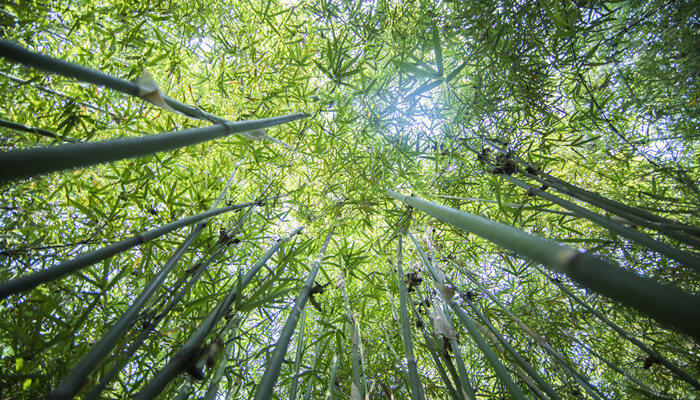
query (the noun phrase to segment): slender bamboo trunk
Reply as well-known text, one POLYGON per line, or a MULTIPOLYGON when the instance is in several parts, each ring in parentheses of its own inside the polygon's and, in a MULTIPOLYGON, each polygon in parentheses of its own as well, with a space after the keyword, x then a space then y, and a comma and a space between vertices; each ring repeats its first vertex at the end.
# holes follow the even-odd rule
POLYGON ((324 257, 334 229, 332 227, 328 233, 315 261, 312 266, 310 272, 302 289, 296 300, 294 305, 284 326, 269 362, 259 384, 257 385, 254 400, 267 400, 271 398, 281 367, 282 362, 287 350, 290 340, 302 311, 307 301, 324 257))
POLYGON ((332 359, 331 368, 327 390, 325 400, 332 400, 336 398, 336 384, 339 362, 339 351, 337 341, 332 359))
POLYGON ((0 154, 0 184, 24 178, 32 177, 44 174, 109 162, 155 154, 159 152, 168 151, 209 141, 234 134, 258 130, 290 122, 307 117, 307 114, 298 113, 277 117, 231 122, 200 128, 195 128, 172 132, 149 135, 133 138, 124 138, 107 140, 96 142, 82 142, 22 150, 12 150, 0 154))
POLYGON ((224 345, 221 355, 210 381, 209 386, 204 396, 204 400, 213 400, 218 396, 219 386, 228 365, 229 356, 233 350, 235 335, 241 322, 242 317, 238 312, 235 315, 231 317, 225 326, 222 330, 222 337, 228 333, 228 338, 224 345))
POLYGON ((633 307, 659 321, 700 340, 700 323, 686 316, 690 315, 700 315, 700 296, 689 294, 676 287, 661 285, 651 279, 642 277, 594 256, 579 252, 571 248, 525 232, 507 225, 455 209, 439 205, 415 197, 411 197, 388 191, 389 195, 440 220, 456 227, 476 234, 515 252, 520 256, 540 263, 553 271, 566 274, 573 280, 607 297, 633 307))
MULTIPOLYGON (((351 342, 351 361, 352 371, 351 394, 352 400, 361 400, 364 396, 366 384, 362 372, 362 368, 360 345, 361 342, 359 324, 356 320, 349 299, 344 281, 342 284, 342 292, 347 316, 349 322, 351 342)), ((341 271, 345 265, 343 259, 341 257, 341 271)))
POLYGON ((14 122, 0 119, 0 127, 3 127, 17 131, 38 134, 38 135, 53 139, 56 139, 67 142, 75 142, 76 140, 72 138, 63 137, 51 131, 45 129, 37 128, 14 122))
POLYGON ((282 244, 288 241, 301 231, 301 227, 291 232, 288 236, 274 243, 268 250, 246 273, 236 284, 232 285, 227 294, 202 322, 198 326, 195 331, 183 346, 170 360, 146 385, 133 399, 137 400, 154 399, 177 375, 197 364, 202 356, 203 344, 207 336, 228 313, 232 304, 259 271, 278 250, 282 244))
POLYGON ((404 282, 404 276, 402 264, 403 260, 402 244, 403 232, 400 231, 398 235, 397 266, 397 275, 399 294, 399 312, 402 336, 407 363, 409 383, 411 390, 411 400, 425 400, 424 392, 420 381, 420 377, 417 370, 417 365, 413 349, 413 345, 410 330, 410 325, 407 312, 407 291, 404 282))
MULTIPOLYGON (((524 189, 528 192, 551 202, 571 211, 581 217, 589 220, 640 245, 648 248, 677 261, 684 265, 694 269, 700 272, 700 257, 656 240, 641 232, 626 226, 615 221, 600 214, 595 213, 534 186, 508 175, 502 175, 504 179, 524 189)), ((693 245, 700 246, 700 240, 693 245)))
POLYGON ((56 280, 74 272, 92 265, 136 246, 158 238, 178 229, 210 218, 214 216, 234 210, 255 206, 256 202, 248 202, 209 211, 175 221, 141 233, 108 246, 81 254, 72 260, 61 263, 57 266, 51 267, 20 277, 0 283, 0 299, 32 289, 42 284, 56 280))
POLYGON ((321 325, 321 332, 319 332, 319 338, 316 345, 315 353, 311 370, 311 373, 308 380, 304 395, 304 400, 310 400, 313 391, 315 374, 312 372, 317 370, 317 366, 322 353, 322 343, 320 338, 323 336, 325 330, 323 325, 321 325))
POLYGON ((302 312, 300 319, 301 322, 300 325, 296 340, 297 347, 295 357, 294 370, 294 374, 291 382, 291 386, 289 396, 289 400, 296 400, 300 368, 303 357, 304 343, 304 333, 305 323, 306 311, 305 308, 302 312))

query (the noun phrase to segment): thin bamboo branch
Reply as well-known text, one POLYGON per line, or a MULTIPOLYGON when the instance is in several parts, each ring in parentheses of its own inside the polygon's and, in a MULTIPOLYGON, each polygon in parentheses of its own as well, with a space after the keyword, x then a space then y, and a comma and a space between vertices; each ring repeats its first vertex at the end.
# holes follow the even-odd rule
POLYGON ((294 305, 284 326, 262 378, 255 391, 255 400, 267 400, 272 397, 272 393, 280 371, 282 362, 286 353, 288 345, 302 311, 308 299, 315 280, 334 230, 332 227, 328 233, 315 261, 312 266, 310 272, 302 289, 296 300, 294 305))
POLYGON ((621 303, 635 308, 660 322, 700 340, 700 323, 687 315, 700 315, 700 296, 689 294, 676 287, 661 285, 650 279, 642 277, 595 256, 579 252, 571 248, 525 232, 516 228, 465 212, 426 201, 422 199, 403 195, 389 191, 390 196, 453 226, 473 233, 512 251, 523 257, 533 260, 556 272, 564 273, 576 282, 621 303))
POLYGON ((14 130, 24 132, 37 134, 48 138, 61 140, 67 142, 75 142, 78 140, 71 138, 63 137, 51 131, 45 129, 37 128, 14 122, 0 119, 0 127, 3 127, 14 130))
POLYGON ((278 117, 232 122, 200 128, 195 128, 172 132, 149 135, 133 138, 123 138, 92 142, 83 142, 22 150, 14 150, 0 153, 0 184, 15 180, 71 169, 154 154, 159 152, 173 150, 220 138, 234 134, 258 130, 290 122, 307 117, 307 114, 297 113, 278 117))

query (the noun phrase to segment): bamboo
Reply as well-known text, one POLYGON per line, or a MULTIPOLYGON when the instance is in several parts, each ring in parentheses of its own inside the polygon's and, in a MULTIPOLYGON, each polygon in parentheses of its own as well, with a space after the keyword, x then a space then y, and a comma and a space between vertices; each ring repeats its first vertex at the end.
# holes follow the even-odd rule
POLYGON ((290 122, 307 117, 307 114, 297 113, 278 117, 232 122, 205 127, 143 136, 134 138, 123 138, 106 140, 98 142, 83 142, 22 150, 14 150, 0 153, 0 184, 19 179, 37 176, 43 174, 154 154, 159 152, 173 150, 220 138, 234 134, 258 130, 290 122))
MULTIPOLYGON (((675 260, 697 271, 700 271, 700 257, 673 247, 667 244, 660 242, 641 232, 621 224, 600 214, 595 213, 534 186, 508 175, 503 175, 504 179, 524 189, 528 192, 551 202, 571 211, 577 215, 608 229, 630 240, 675 260)), ((700 245, 700 240, 696 245, 700 245)))
POLYGON ((642 277, 595 256, 579 252, 571 248, 522 231, 513 227, 465 212, 426 201, 419 198, 402 195, 388 190, 389 195, 440 220, 456 227, 473 233, 515 252, 520 256, 540 263, 555 272, 564 273, 576 282, 610 298, 637 309, 660 322, 700 340, 700 326, 695 318, 688 318, 688 315, 700 315, 700 296, 690 294, 672 286, 661 285, 648 278, 642 277))
MULTIPOLYGON (((153 295, 162 285, 168 275, 177 264, 186 251, 205 226, 205 222, 199 222, 192 230, 188 236, 155 276, 147 285, 141 293, 105 334, 101 337, 97 343, 64 378, 48 396, 49 400, 65 400, 73 398, 87 380, 88 376, 109 353, 128 330, 137 317, 139 312, 146 304, 153 295)), ((210 208, 212 211, 221 202, 232 180, 233 173, 210 208)))
POLYGON ((228 338, 221 353, 221 357, 217 364, 204 397, 204 400, 214 400, 217 396, 220 383, 228 364, 229 355, 232 351, 236 332, 240 325, 242 316, 238 313, 230 318, 226 325, 222 330, 222 336, 228 331, 228 338))
MULTIPOLYGON (((359 324, 355 319, 354 314, 349 299, 344 281, 342 282, 342 292, 346 313, 351 331, 351 360, 352 372, 351 395, 352 400, 361 400, 364 396, 366 384, 364 381, 361 366, 362 367, 360 345, 361 341, 360 337, 359 324)), ((341 271, 344 267, 344 261, 341 256, 341 271)))
POLYGON ((284 357, 298 320, 307 301, 311 290, 314 284, 316 276, 319 270, 327 248, 334 230, 332 227, 328 233, 315 261, 312 266, 310 272, 302 289, 295 302, 295 303, 283 328, 274 350, 259 384, 257 385, 254 400, 267 400, 272 398, 272 393, 279 374, 284 357))
POLYGON ((624 338, 636 346, 647 354, 652 358, 672 372, 677 376, 700 391, 700 382, 684 370, 650 347, 630 333, 616 324, 604 315, 593 308, 568 289, 563 284, 548 277, 545 272, 536 265, 532 265, 537 271, 552 282, 562 291, 568 296, 583 307, 589 312, 624 338))
MULTIPOLYGON (((321 332, 319 332, 319 338, 316 344, 316 348, 315 352, 312 366, 311 371, 315 371, 322 353, 321 343, 321 339, 319 339, 323 336, 325 328, 321 324, 321 332)), ((305 391, 304 396, 304 400, 310 400, 313 391, 314 381, 314 374, 312 373, 309 377, 305 391)))
POLYGON ((330 372, 328 386, 326 391, 326 395, 325 400, 332 400, 337 397, 335 396, 336 389, 335 384, 337 377, 338 370, 339 364, 338 343, 336 341, 336 348, 333 355, 331 366, 331 370, 330 372))
POLYGON ((39 128, 37 128, 14 122, 0 119, 0 127, 4 127, 10 129, 23 132, 32 133, 38 134, 38 135, 53 139, 56 139, 68 142, 74 142, 77 140, 70 138, 65 138, 51 131, 39 128))
POLYGON ((256 202, 247 202, 209 211, 175 221, 141 233, 108 246, 80 254, 76 258, 36 272, 0 283, 0 299, 32 289, 42 284, 56 280, 74 272, 92 265, 141 244, 146 243, 180 228, 199 222, 223 213, 256 205, 256 202))
MULTIPOLYGON (((161 322, 169 316, 171 311, 184 297, 199 280, 207 269, 209 265, 217 259, 226 247, 227 243, 220 243, 213 250, 210 255, 198 264, 199 266, 189 280, 185 283, 184 287, 180 287, 182 283, 176 283, 163 299, 167 301, 160 311, 158 306, 146 311, 142 314, 150 314, 155 316, 137 338, 132 341, 126 351, 117 360, 110 370, 103 376, 101 381, 84 396, 83 400, 96 400, 109 383, 124 367, 124 366, 161 322), (177 290, 177 293, 173 296, 171 292, 177 290)), ((243 223, 250 215, 254 208, 250 207, 246 213, 241 217, 233 228, 233 235, 229 231, 228 236, 235 236, 239 231, 243 223)))
POLYGON ((404 282, 404 277, 402 263, 403 263, 402 244, 403 232, 400 230, 398 234, 397 267, 397 274, 399 294, 399 312, 402 336, 407 363, 409 384, 411 389, 410 392, 412 400, 425 400, 424 392, 420 381, 420 377, 417 370, 417 365, 414 353, 410 329, 410 325, 407 313, 407 291, 404 282))
POLYGON ((197 355, 208 335, 225 316, 232 304, 253 278, 282 245, 299 233, 303 229, 299 227, 291 232, 288 236, 274 243, 268 250, 246 273, 238 282, 230 287, 228 293, 200 324, 186 342, 168 362, 145 386, 134 398, 136 400, 153 399, 178 375, 194 362, 199 361, 192 356, 197 355))
POLYGON ((298 387, 298 382, 301 363, 303 358, 304 342, 304 330, 305 326, 306 310, 304 309, 300 317, 300 325, 296 340, 297 347, 296 349, 294 367, 294 373, 293 377, 291 381, 291 385, 289 395, 289 400, 296 400, 296 398, 298 387))
MULTIPOLYGON (((8 41, 0 40, 0 55, 9 61, 81 81, 106 87, 133 97, 142 98, 144 88, 136 82, 124 80, 84 66, 55 58, 31 51, 8 41)), ((191 118, 206 120, 215 123, 224 123, 231 122, 194 107, 178 102, 167 96, 162 95, 162 99, 167 106, 191 118)))

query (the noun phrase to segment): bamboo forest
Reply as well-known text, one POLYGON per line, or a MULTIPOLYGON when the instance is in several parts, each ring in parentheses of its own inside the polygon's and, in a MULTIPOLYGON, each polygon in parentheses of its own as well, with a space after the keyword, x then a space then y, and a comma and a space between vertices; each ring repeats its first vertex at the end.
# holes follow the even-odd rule
POLYGON ((0 399, 242 399, 457 400, 700 399, 700 2, 689 0, 473 0, 113 0, 0 0, 0 399))

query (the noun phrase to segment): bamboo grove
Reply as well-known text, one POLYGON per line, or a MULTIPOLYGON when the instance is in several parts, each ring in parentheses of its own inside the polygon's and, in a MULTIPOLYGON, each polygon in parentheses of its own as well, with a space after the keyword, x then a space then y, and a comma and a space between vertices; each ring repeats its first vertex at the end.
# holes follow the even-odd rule
POLYGON ((700 208, 699 5, 691 1, 565 1, 509 2, 300 0, 109 2, 47 0, 0 3, 0 207, 0 398, 25 399, 412 399, 700 399, 700 208))

